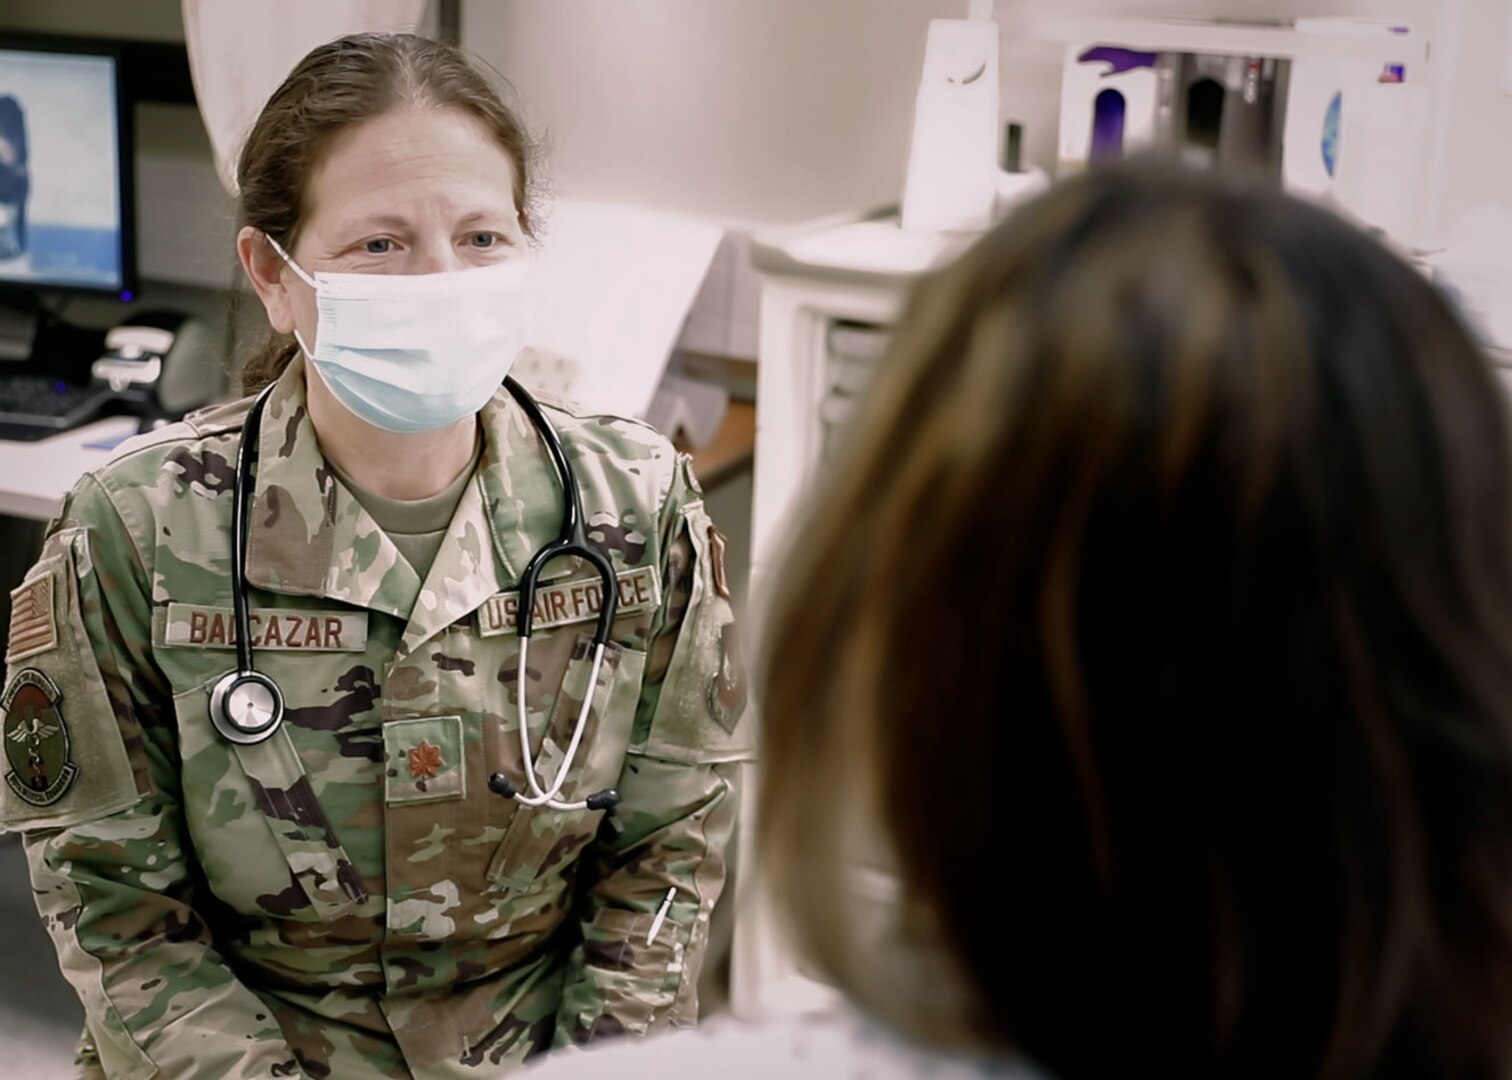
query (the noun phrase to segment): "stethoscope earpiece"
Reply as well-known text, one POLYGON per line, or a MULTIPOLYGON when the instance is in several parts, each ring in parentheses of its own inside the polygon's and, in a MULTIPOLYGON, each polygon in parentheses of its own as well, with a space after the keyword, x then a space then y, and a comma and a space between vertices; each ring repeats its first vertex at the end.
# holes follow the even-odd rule
MULTIPOLYGON (((610 811, 622 800, 616 789, 606 789, 588 796, 580 806, 592 811, 610 811)), ((493 793, 506 798, 515 798, 519 793, 512 781, 504 773, 496 772, 489 776, 487 785, 493 793)))
POLYGON ((601 810, 606 811, 612 810, 620 801, 620 796, 615 789, 607 789, 588 797, 586 801, 587 809, 595 811, 601 810))

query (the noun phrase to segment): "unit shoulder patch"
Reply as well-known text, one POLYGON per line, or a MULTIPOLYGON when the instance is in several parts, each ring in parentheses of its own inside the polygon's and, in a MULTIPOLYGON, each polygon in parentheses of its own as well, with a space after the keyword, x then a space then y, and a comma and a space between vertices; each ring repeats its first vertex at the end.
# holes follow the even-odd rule
POLYGON ((14 793, 25 802, 38 806, 50 805, 62 797, 77 777, 79 770, 71 758, 70 734, 61 709, 61 693, 47 675, 35 668, 25 668, 15 675, 0 704, 5 716, 1 732, 7 767, 5 781, 14 793))

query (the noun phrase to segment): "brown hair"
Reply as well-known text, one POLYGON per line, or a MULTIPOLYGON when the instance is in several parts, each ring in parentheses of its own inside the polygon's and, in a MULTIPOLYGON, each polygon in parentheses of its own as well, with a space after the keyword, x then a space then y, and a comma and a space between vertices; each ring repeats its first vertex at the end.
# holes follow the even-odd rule
POLYGON ((1087 174, 1052 191, 914 291, 873 391, 796 535, 769 617, 760 693, 764 737, 758 833, 765 867, 804 959, 862 1006, 925 1041, 1028 1054, 1058 1076, 1505 1076, 1512 1065, 1512 532, 1506 403, 1485 358, 1435 289, 1381 247, 1327 212, 1280 194, 1198 176, 1125 167, 1087 174), (883 926, 857 898, 857 842, 886 853, 901 889, 883 926))
MULTIPOLYGON (((521 123, 486 79, 457 48, 411 34, 362 33, 343 37, 317 47, 301 60, 267 102, 247 138, 238 162, 239 225, 258 228, 292 250, 297 237, 308 180, 330 138, 346 127, 378 117, 402 105, 457 109, 477 119, 512 159, 521 227, 528 236, 535 236, 529 201, 535 148, 521 123)), ((242 393, 250 393, 276 379, 298 350, 291 336, 271 334, 265 346, 246 363, 241 374, 242 393)))

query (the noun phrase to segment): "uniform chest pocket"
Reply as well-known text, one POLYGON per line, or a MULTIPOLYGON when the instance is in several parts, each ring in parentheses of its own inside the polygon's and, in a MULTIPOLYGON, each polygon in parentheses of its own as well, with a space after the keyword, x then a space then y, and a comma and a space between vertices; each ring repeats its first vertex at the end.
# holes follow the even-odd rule
MULTIPOLYGON (((644 652, 609 642, 592 693, 582 740, 556 800, 571 803, 615 786, 623 768, 639 698, 646 660, 644 652)), ((605 811, 589 810, 557 810, 546 806, 528 807, 517 805, 486 873, 490 882, 513 891, 529 890, 544 876, 560 874, 594 838, 605 811)), ((530 744, 539 784, 548 791, 559 772, 589 686, 593 655, 591 634, 577 634, 560 688, 556 694, 542 732, 531 732, 530 744)), ((526 795, 530 790, 518 761, 519 748, 509 757, 515 768, 505 774, 526 795)), ((510 738, 517 743, 518 731, 511 731, 510 738)))
POLYGON ((179 726, 185 812, 198 859, 214 892, 237 911, 305 920, 329 921, 351 911, 368 898, 361 880, 325 812, 289 734, 287 722, 261 743, 249 746, 233 745, 216 736, 208 714, 210 680, 174 696, 179 726))

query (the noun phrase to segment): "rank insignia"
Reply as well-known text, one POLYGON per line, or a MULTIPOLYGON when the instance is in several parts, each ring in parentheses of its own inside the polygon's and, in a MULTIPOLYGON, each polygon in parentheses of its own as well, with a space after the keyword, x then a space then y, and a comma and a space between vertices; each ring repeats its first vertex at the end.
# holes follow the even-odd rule
POLYGON ((411 777, 415 779, 420 790, 425 791, 425 781, 435 778, 444 764, 439 748, 423 740, 408 751, 408 766, 411 777))
POLYGON ((385 771, 385 802, 390 805, 446 799, 464 798, 466 793, 465 740, 463 720, 459 715, 389 720, 383 726, 386 764, 385 771))
POLYGON ((78 766, 72 761, 69 732, 60 707, 61 693, 52 681, 38 669, 26 668, 16 674, 0 703, 5 718, 0 730, 7 766, 5 781, 18 797, 31 804, 41 806, 50 805, 62 797, 78 776, 78 766))

